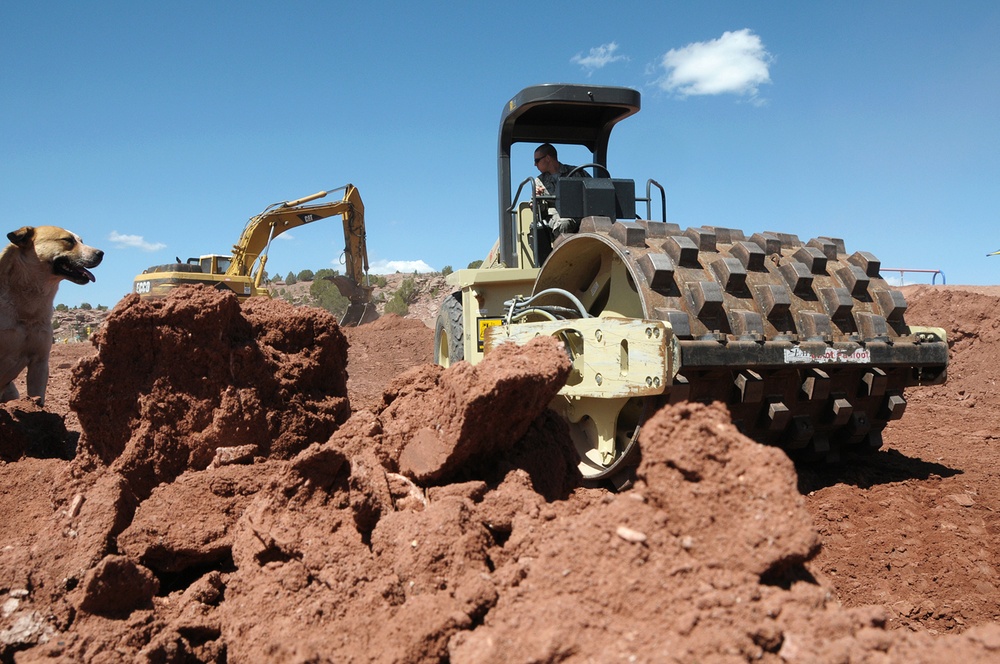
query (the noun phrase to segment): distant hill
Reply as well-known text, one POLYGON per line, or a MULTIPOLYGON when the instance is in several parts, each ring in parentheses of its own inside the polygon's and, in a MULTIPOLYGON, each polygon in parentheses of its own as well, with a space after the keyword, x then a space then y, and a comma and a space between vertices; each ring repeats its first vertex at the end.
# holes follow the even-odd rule
MULTIPOLYGON (((385 286, 376 286, 373 292, 373 298, 380 314, 384 313, 386 304, 408 279, 413 280, 407 291, 412 294, 407 305, 407 312, 404 317, 421 321, 430 328, 434 327, 440 302, 451 292, 451 288, 440 273, 419 274, 396 274, 380 275, 381 279, 373 275, 372 284, 379 283, 384 279, 385 286)), ((109 312, 108 310, 71 308, 63 310, 56 310, 53 315, 54 338, 57 343, 61 343, 84 340, 97 329, 109 312)), ((317 306, 310 293, 312 282, 301 281, 291 285, 276 280, 270 287, 272 297, 284 299, 297 306, 317 306)))

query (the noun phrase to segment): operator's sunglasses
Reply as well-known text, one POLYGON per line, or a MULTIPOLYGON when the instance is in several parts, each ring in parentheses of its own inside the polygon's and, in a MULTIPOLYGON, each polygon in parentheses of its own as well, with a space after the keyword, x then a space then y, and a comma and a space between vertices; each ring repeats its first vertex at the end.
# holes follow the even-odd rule
POLYGON ((536 165, 547 156, 545 155, 542 156, 534 159, 534 164, 536 165))

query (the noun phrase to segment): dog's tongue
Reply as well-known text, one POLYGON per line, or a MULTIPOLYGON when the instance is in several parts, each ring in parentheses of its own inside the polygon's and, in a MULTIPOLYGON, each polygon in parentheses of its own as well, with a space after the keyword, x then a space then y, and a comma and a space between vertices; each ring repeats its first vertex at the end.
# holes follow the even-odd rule
POLYGON ((79 268, 83 276, 84 276, 91 282, 96 282, 96 278, 90 271, 85 268, 79 268))

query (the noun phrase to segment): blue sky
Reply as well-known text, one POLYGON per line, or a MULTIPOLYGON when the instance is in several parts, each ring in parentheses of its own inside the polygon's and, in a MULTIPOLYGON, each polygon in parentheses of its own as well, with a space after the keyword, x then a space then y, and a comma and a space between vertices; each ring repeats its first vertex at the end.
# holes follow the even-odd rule
MULTIPOLYGON (((870 251, 886 266, 942 270, 949 284, 1000 284, 1000 256, 985 257, 1000 246, 1000 2, 596 2, 546 3, 132 2, 4 1, 0 3, 0 199, 7 232, 25 225, 54 224, 70 228, 107 253, 94 285, 63 284, 56 303, 115 305, 144 267, 206 253, 227 253, 249 217, 273 203, 353 182, 366 203, 369 257, 375 271, 457 268, 484 257, 497 235, 496 160, 498 122, 503 104, 525 86, 553 81, 636 87, 642 93, 642 111, 617 127, 608 163, 615 177, 658 180, 668 189, 668 219, 684 227, 706 225, 845 238, 848 250, 870 251)), ((273 275, 338 266, 343 243, 339 221, 296 229, 273 244, 267 269, 273 275)), ((527 145, 514 155, 514 181, 536 174, 527 145)), ((929 283, 931 277, 913 273, 907 280, 929 283)))

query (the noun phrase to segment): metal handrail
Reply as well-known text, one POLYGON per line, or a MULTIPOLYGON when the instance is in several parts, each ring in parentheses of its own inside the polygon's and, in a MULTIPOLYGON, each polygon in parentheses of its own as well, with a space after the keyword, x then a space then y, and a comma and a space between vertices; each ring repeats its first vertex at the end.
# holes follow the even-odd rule
POLYGON ((898 272, 900 275, 900 280, 902 283, 903 274, 907 272, 924 273, 929 273, 933 274, 932 279, 932 285, 936 285, 936 277, 939 273, 942 278, 942 285, 946 285, 946 280, 945 275, 941 270, 935 269, 900 268, 895 268, 881 267, 879 272, 898 272))
POLYGON ((659 183, 652 179, 648 179, 646 185, 646 194, 645 198, 636 198, 637 203, 642 202, 646 202, 646 219, 651 221, 651 206, 652 202, 651 191, 651 187, 655 186, 660 191, 661 205, 661 213, 662 217, 661 221, 666 222, 666 196, 664 187, 659 183))

